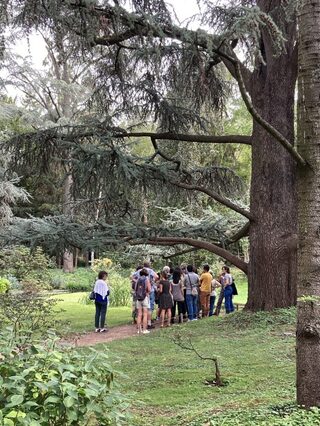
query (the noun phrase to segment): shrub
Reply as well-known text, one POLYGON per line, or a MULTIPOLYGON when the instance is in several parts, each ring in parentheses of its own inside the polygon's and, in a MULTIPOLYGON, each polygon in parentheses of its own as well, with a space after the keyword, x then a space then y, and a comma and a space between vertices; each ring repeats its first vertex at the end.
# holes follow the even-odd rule
POLYGON ((56 426, 61 425, 107 425, 120 424, 124 417, 123 412, 127 409, 127 404, 118 392, 113 390, 113 373, 106 354, 91 349, 89 354, 77 351, 71 348, 58 349, 55 344, 56 338, 51 332, 45 344, 36 343, 22 348, 12 343, 12 335, 9 331, 0 334, 0 347, 4 348, 0 357, 0 423, 8 426, 23 425, 56 426))
POLYGON ((94 260, 93 264, 91 267, 92 270, 97 274, 101 271, 103 270, 106 271, 110 268, 112 264, 112 260, 108 258, 101 258, 103 259, 98 259, 94 260))
POLYGON ((71 292, 77 292, 88 291, 88 292, 92 290, 94 284, 91 281, 85 282, 70 281, 65 284, 66 291, 67 290, 71 292))
POLYGON ((1 277, 0 278, 0 295, 1 293, 5 293, 9 290, 10 286, 10 281, 8 279, 1 277))
MULTIPOLYGON (((35 293, 24 293, 9 293, 0 295, 0 324, 2 329, 6 326, 10 326, 14 333, 16 340, 30 339, 33 334, 40 336, 46 333, 48 329, 57 325, 56 317, 57 313, 56 306, 59 300, 57 299, 43 297, 35 293)), ((26 342, 21 341, 22 344, 26 342)))
POLYGON ((128 278, 124 278, 122 275, 117 272, 111 272, 110 275, 110 306, 115 307, 123 306, 127 306, 131 300, 131 290, 130 283, 128 278))
POLYGON ((41 247, 37 247, 33 252, 30 248, 23 246, 18 246, 0 251, 0 269, 4 270, 8 274, 15 276, 19 280, 23 280, 27 275, 32 275, 32 277, 42 279, 47 272, 47 269, 53 266, 48 256, 45 255, 41 247))

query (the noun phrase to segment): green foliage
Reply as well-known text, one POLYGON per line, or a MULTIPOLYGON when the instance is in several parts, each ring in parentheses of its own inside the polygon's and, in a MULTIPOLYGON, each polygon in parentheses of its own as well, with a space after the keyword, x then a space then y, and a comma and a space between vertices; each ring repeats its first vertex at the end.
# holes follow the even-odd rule
POLYGON ((204 418, 188 423, 189 426, 202 426, 204 423, 209 426, 218 426, 222 424, 225 426, 287 426, 308 426, 320 424, 320 409, 315 407, 309 410, 302 409, 293 403, 287 403, 281 405, 258 409, 251 410, 253 409, 230 410, 204 418))
POLYGON ((0 330, 7 326, 11 326, 16 340, 20 340, 22 344, 26 342, 34 335, 39 336, 46 334, 47 329, 57 326, 58 322, 56 318, 57 310, 55 309, 58 302, 57 299, 43 297, 33 292, 22 292, 18 293, 8 293, 0 295, 0 330))
POLYGON ((0 253, 0 270, 10 276, 12 276, 18 279, 25 290, 32 290, 36 291, 48 288, 49 283, 48 282, 49 277, 48 274, 48 268, 52 267, 52 263, 47 255, 45 255, 41 247, 37 247, 33 252, 30 248, 23 246, 15 246, 10 248, 1 250, 0 253))
POLYGON ((110 276, 110 306, 115 307, 128 306, 131 300, 131 290, 129 278, 129 271, 126 277, 119 273, 120 272, 111 271, 110 276))
POLYGON ((59 269, 52 269, 49 273, 50 276, 49 281, 51 287, 55 289, 65 289, 72 292, 83 291, 91 291, 92 289, 96 274, 92 270, 88 268, 77 268, 74 272, 70 273, 66 273, 59 269))
POLYGON ((9 290, 10 286, 10 282, 7 278, 1 277, 0 278, 0 295, 1 293, 5 293, 9 290))
POLYGON ((0 416, 1 424, 9 426, 20 425, 58 426, 77 425, 119 425, 125 417, 123 413, 128 406, 122 396, 112 388, 113 380, 113 373, 106 354, 91 349, 89 355, 70 348, 59 349, 55 344, 56 339, 54 334, 48 332, 48 339, 43 343, 34 343, 23 347, 17 346, 13 338, 12 330, 8 329, 0 334, 0 345, 2 349, 0 360, 0 416))

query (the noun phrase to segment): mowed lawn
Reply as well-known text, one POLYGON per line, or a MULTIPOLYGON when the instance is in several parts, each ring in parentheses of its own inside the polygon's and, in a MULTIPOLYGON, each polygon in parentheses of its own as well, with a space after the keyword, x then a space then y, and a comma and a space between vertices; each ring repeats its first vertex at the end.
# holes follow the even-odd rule
MULTIPOLYGON (((83 303, 83 299, 88 297, 88 293, 84 292, 78 293, 63 293, 52 297, 59 299, 57 306, 57 310, 63 310, 57 314, 57 319, 67 323, 66 329, 66 333, 78 332, 86 332, 94 330, 94 323, 95 307, 93 301, 88 304, 83 303)), ((112 327, 127 324, 131 322, 131 307, 108 307, 107 314, 107 323, 108 327, 112 327)))
POLYGON ((119 383, 122 392, 131 397, 132 403, 130 425, 194 425, 227 425, 284 424, 270 421, 263 422, 266 415, 253 411, 265 407, 272 418, 274 412, 269 405, 281 405, 295 400, 295 310, 291 310, 272 313, 249 314, 245 312, 237 312, 231 315, 217 318, 213 317, 167 329, 153 331, 149 336, 138 336, 97 346, 100 350, 109 351, 111 364, 120 372, 115 374, 115 381, 119 383), (173 335, 182 332, 191 338, 194 345, 203 356, 217 356, 223 378, 228 382, 227 386, 218 388, 205 385, 205 379, 213 379, 213 362, 199 359, 193 352, 184 350, 173 343, 173 335), (240 409, 240 414, 232 414, 240 409))

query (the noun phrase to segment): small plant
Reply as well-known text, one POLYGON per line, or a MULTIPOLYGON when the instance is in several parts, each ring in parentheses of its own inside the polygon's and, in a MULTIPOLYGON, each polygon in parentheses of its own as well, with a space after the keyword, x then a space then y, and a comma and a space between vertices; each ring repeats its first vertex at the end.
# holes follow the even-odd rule
POLYGON ((193 344, 191 336, 184 334, 180 331, 181 332, 176 332, 173 336, 173 341, 176 345, 185 350, 191 351, 197 355, 201 360, 208 360, 213 362, 214 368, 214 380, 206 380, 204 384, 217 386, 219 387, 224 386, 228 383, 222 379, 218 363, 218 360, 216 356, 207 357, 200 354, 193 344))
POLYGON ((1 293, 5 293, 9 290, 10 286, 10 281, 6 278, 0 277, 0 295, 1 293))
POLYGON ((70 348, 59 349, 56 345, 57 338, 53 332, 49 332, 44 345, 37 342, 22 347, 15 342, 13 329, 8 329, 0 334, 0 345, 1 349, 0 360, 0 424, 9 426, 22 425, 57 426, 80 425, 119 425, 125 417, 124 413, 128 405, 122 396, 113 389, 113 373, 106 354, 91 349, 89 354, 70 348))

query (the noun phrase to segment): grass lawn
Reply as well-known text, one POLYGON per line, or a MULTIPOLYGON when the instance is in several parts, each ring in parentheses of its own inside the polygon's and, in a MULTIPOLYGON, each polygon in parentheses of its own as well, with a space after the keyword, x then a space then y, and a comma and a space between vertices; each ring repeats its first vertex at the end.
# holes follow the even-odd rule
MULTIPOLYGON (((277 410, 281 412, 282 408, 265 408, 261 413, 258 409, 272 405, 280 405, 294 400, 295 396, 295 311, 291 309, 272 313, 249 314, 245 312, 238 312, 226 317, 214 317, 163 330, 157 330, 147 336, 138 336, 98 346, 101 350, 109 350, 111 361, 115 369, 125 376, 115 374, 115 380, 120 382, 123 394, 132 395, 132 409, 133 417, 129 423, 133 425, 228 425, 266 425, 286 423, 273 423, 271 419, 277 410), (195 346, 205 356, 218 356, 222 376, 229 382, 227 386, 218 388, 206 386, 204 380, 213 378, 213 364, 209 361, 202 361, 193 353, 180 348, 172 342, 172 335, 179 330, 190 335, 195 346)), ((308 423, 287 423, 289 424, 310 424, 308 423)))
MULTIPOLYGON (((67 330, 70 332, 81 332, 92 331, 94 328, 94 323, 95 307, 93 303, 88 304, 80 303, 81 299, 88 297, 88 292, 82 292, 78 293, 70 293, 53 296, 60 300, 57 305, 57 309, 63 309, 63 312, 59 312, 57 316, 57 320, 67 321, 69 325, 67 330)), ((111 327, 131 323, 131 307, 114 307, 112 308, 108 308, 107 315, 107 323, 109 327, 111 327)))

